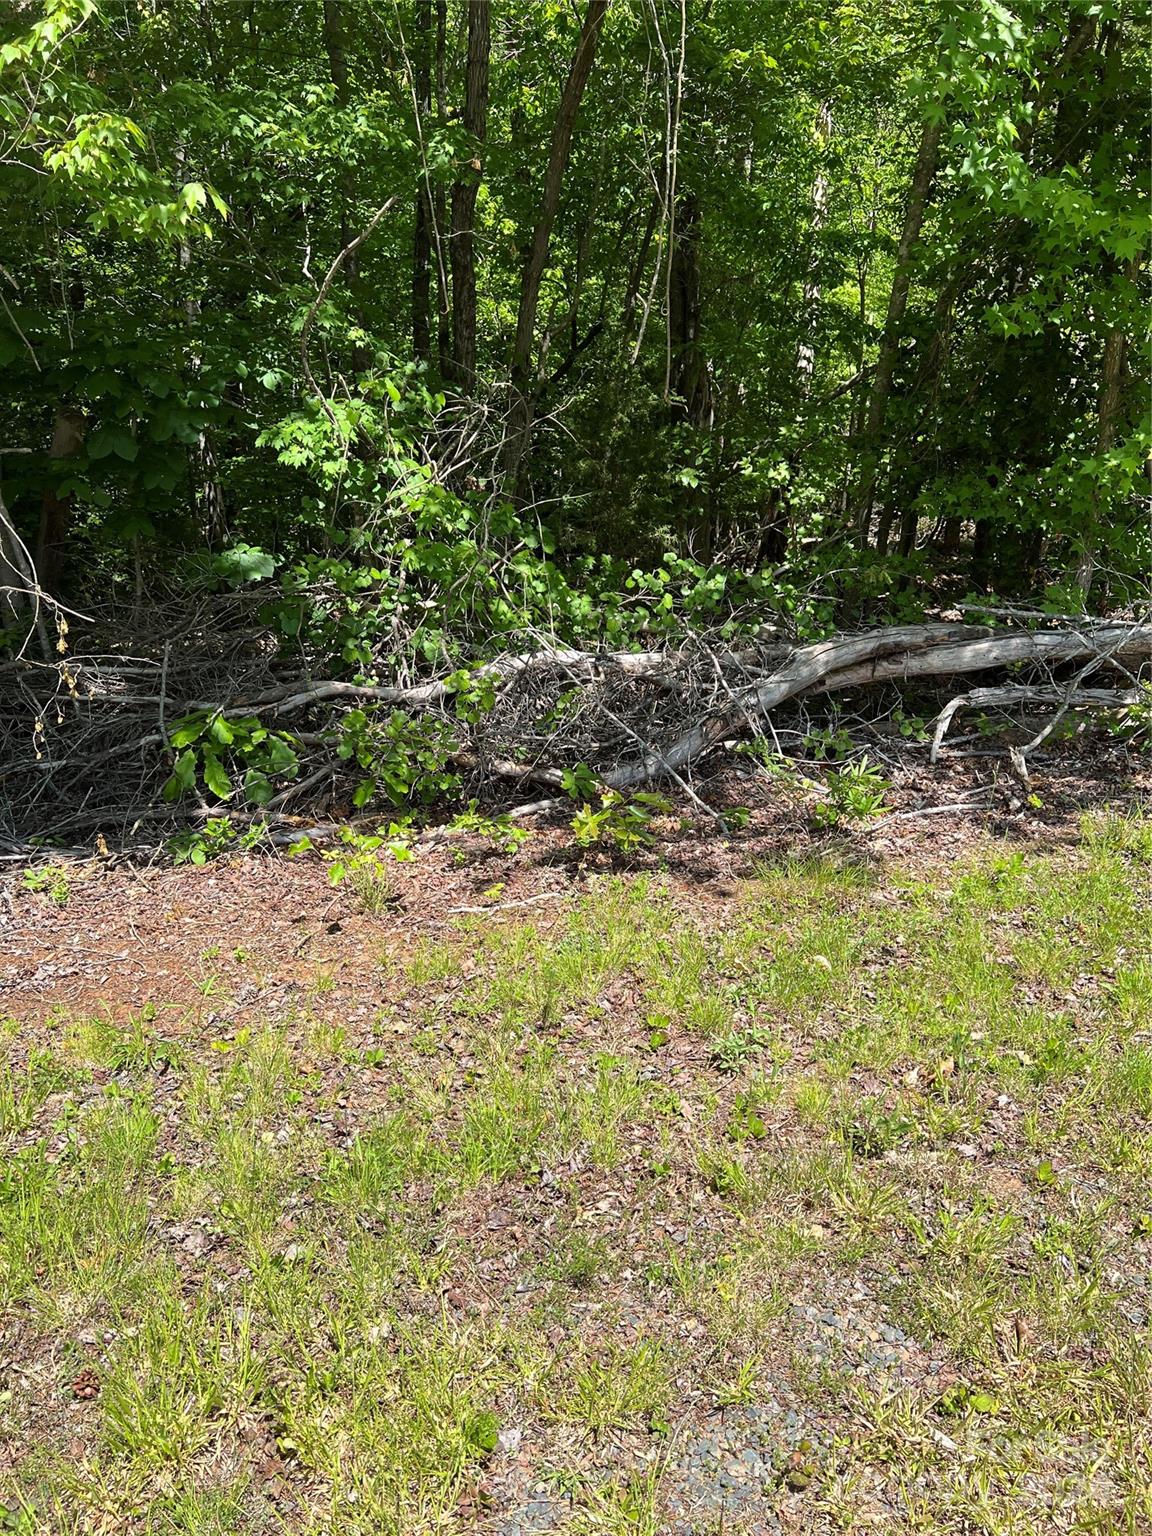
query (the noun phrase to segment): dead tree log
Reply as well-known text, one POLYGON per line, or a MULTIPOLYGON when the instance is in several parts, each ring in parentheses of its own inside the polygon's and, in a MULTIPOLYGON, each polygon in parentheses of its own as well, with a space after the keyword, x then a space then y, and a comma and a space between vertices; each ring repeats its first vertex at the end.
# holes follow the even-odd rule
POLYGON ((988 624, 930 623, 849 634, 790 649, 778 641, 713 644, 696 634, 658 651, 603 653, 549 644, 485 661, 468 674, 490 685, 495 708, 460 718, 456 711, 457 680, 449 676, 389 684, 284 676, 284 658, 245 649, 241 633, 224 653, 169 649, 164 661, 133 656, 69 655, 49 663, 26 657, 0 663, 0 831, 134 823, 142 817, 185 819, 179 808, 158 809, 161 788, 173 765, 167 730, 183 717, 201 711, 234 719, 256 716, 268 729, 288 735, 298 760, 298 778, 268 807, 277 818, 319 784, 327 795, 346 771, 337 755, 348 710, 367 705, 441 717, 449 760, 480 786, 495 779, 557 787, 564 769, 585 762, 605 786, 625 791, 664 777, 693 794, 690 773, 705 757, 737 739, 775 732, 772 713, 793 701, 881 684, 955 679, 1012 668, 993 693, 954 687, 937 740, 966 701, 1050 703, 1058 713, 1022 756, 1045 739, 1067 710, 1081 705, 1122 708, 1152 672, 1152 620, 1063 620, 1035 630, 988 624))
POLYGON ((604 777, 613 788, 625 788, 686 768, 726 737, 747 735, 748 722, 803 694, 855 688, 884 681, 946 677, 1022 663, 1052 664, 1092 660, 1147 664, 1152 658, 1152 624, 1101 624, 1076 631, 1034 632, 1004 632, 985 627, 932 624, 899 627, 825 641, 797 649, 783 666, 765 680, 735 691, 730 707, 703 720, 662 749, 654 749, 632 763, 622 764, 604 777))

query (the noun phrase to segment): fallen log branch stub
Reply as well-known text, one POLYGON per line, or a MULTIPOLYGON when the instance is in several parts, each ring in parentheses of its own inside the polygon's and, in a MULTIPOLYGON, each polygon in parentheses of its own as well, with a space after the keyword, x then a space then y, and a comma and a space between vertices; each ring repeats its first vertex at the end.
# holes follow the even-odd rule
POLYGON ((929 759, 931 764, 936 764, 948 730, 957 713, 970 709, 1010 709, 1026 704, 1052 706, 1066 710, 1117 710, 1135 703, 1140 696, 1137 689, 1076 689, 1071 692, 1054 685, 1009 685, 1001 687, 978 688, 953 697, 940 713, 935 724, 929 759))

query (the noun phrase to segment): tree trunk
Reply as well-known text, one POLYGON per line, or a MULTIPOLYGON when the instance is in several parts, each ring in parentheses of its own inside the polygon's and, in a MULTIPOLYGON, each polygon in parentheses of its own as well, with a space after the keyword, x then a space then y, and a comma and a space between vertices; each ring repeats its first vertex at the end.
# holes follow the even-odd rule
POLYGON ((486 137, 490 48, 490 0, 469 0, 467 7, 467 29, 468 43, 463 124, 474 143, 474 152, 464 177, 456 181, 452 189, 451 269, 452 273, 452 350, 451 373, 455 384, 466 390, 474 383, 476 358, 476 280, 474 238, 475 211, 483 167, 480 152, 486 137))
MULTIPOLYGON (((917 397, 927 390, 930 398, 926 410, 937 413, 942 372, 948 351, 952 314, 962 279, 956 275, 948 281, 939 292, 933 312, 932 335, 925 362, 916 379, 913 392, 917 397)), ((914 497, 910 496, 901 514, 899 529, 899 554, 902 559, 907 559, 915 548, 919 527, 919 518, 914 497)))
MULTIPOLYGON (((913 254, 918 240, 935 171, 943 125, 939 120, 925 124, 923 130, 903 225, 897 249, 895 269, 884 328, 868 401, 863 437, 863 457, 856 499, 859 510, 862 544, 867 545, 879 458, 880 437, 884 426, 898 353, 901 330, 909 296, 913 254)), ((877 548, 883 554, 886 550, 892 512, 889 508, 882 516, 877 536, 877 548)))
MULTIPOLYGON (((452 311, 448 269, 446 262, 446 237, 448 230, 448 198, 443 186, 437 185, 431 189, 431 203, 437 288, 437 351, 441 376, 446 379, 450 375, 452 351, 451 331, 452 311)), ((447 0, 435 0, 435 46, 434 81, 437 122, 444 123, 447 113, 446 66, 447 0)))
POLYGON ((803 288, 801 315, 801 333, 797 355, 797 369, 801 394, 806 397, 810 393, 815 366, 815 323, 820 294, 819 273, 819 252, 820 236, 826 222, 828 197, 828 180, 823 156, 832 138, 833 126, 830 103, 824 102, 818 112, 816 131, 821 157, 812 192, 811 245, 803 288))
MULTIPOLYGON (((1098 396, 1098 410, 1096 452, 1097 460, 1106 456, 1114 444, 1121 405, 1127 338, 1122 326, 1113 326, 1107 333, 1102 356, 1098 396)), ((1092 492, 1091 502, 1076 579, 1086 603, 1095 578, 1100 519, 1100 490, 1098 476, 1092 492)), ((1135 280, 1140 263, 1134 257, 1125 274, 1131 280, 1135 280)))
MULTIPOLYGON (((205 425, 199 430, 196 443, 189 448, 188 462, 192 505, 196 508, 205 541, 210 549, 223 547, 228 537, 223 491, 219 481, 216 457, 210 431, 205 425)), ((196 334, 202 306, 191 290, 192 247, 183 240, 178 249, 178 263, 182 282, 187 290, 184 304, 186 324, 192 338, 189 362, 191 372, 197 376, 202 365, 196 334)), ((176 160, 182 174, 184 164, 184 148, 178 146, 176 160)))
MULTIPOLYGON (((359 290, 360 268, 359 250, 354 244, 355 184, 350 170, 346 166, 339 177, 339 231, 340 249, 349 251, 343 262, 342 273, 345 285, 351 297, 353 312, 361 331, 366 328, 362 308, 356 301, 359 290)), ((351 92, 342 0, 323 0, 323 37, 329 64, 329 72, 337 105, 343 111, 351 102, 351 92)), ((352 370, 359 373, 369 366, 372 352, 362 344, 354 344, 350 353, 352 370)))
MULTIPOLYGON (((73 493, 60 494, 54 484, 43 491, 35 563, 40 585, 53 596, 59 594, 74 503, 73 493)), ((81 412, 57 405, 48 457, 56 464, 54 479, 62 475, 61 461, 75 457, 84 445, 85 421, 81 412)))
POLYGON ((684 414, 693 425, 708 426, 712 418, 712 396, 710 376, 701 344, 702 302, 700 259, 700 207, 695 197, 689 193, 681 200, 671 259, 668 321, 672 347, 671 383, 673 392, 682 402, 684 414))
POLYGON ((988 590, 992 568, 994 520, 985 517, 976 519, 971 554, 970 581, 974 591, 988 590))
POLYGON ((323 0, 323 37, 329 63, 329 71, 338 105, 343 108, 349 101, 349 87, 346 45, 341 4, 341 0, 323 0))
POLYGON ((900 626, 831 638, 794 649, 770 676, 736 687, 719 707, 661 747, 650 746, 642 756, 609 769, 602 777, 607 786, 623 789, 680 772, 729 737, 746 735, 751 722, 800 695, 929 677, 949 677, 1021 663, 1052 666, 1105 658, 1145 663, 1152 640, 1152 626, 1088 621, 1079 629, 1022 632, 971 625, 929 624, 900 626))
POLYGON ((942 520, 940 531, 940 547, 942 552, 947 555, 954 556, 958 554, 960 549, 963 524, 962 519, 958 517, 949 517, 942 520))
POLYGON ((425 124, 430 120, 432 108, 432 0, 416 0, 414 51, 414 89, 417 118, 417 138, 421 151, 421 163, 416 190, 412 278, 412 337, 414 357, 427 363, 431 357, 430 307, 433 216, 431 193, 424 149, 425 124))
POLYGON ((0 631, 10 630, 13 649, 20 651, 27 643, 35 630, 43 659, 50 662, 53 658, 45 621, 45 605, 37 599, 38 576, 26 549, 9 517, 3 498, 0 493, 0 631))
MULTIPOLYGON (((700 252, 701 213, 697 199, 690 193, 679 199, 670 262, 668 289, 668 329, 671 365, 669 379, 674 417, 705 433, 711 430, 715 414, 711 374, 701 341, 703 306, 700 252)), ((707 563, 711 560, 715 529, 700 489, 684 489, 680 518, 684 534, 692 541, 695 557, 707 563)))
POLYGON ((635 260, 628 273, 621 325, 622 335, 629 339, 645 268, 661 210, 659 202, 654 200, 651 205, 635 260))
POLYGON ((506 469, 507 478, 513 493, 532 430, 533 404, 530 391, 530 373, 539 296, 580 103, 592 69, 609 0, 589 0, 554 122, 541 204, 522 278, 512 359, 513 404, 506 469))

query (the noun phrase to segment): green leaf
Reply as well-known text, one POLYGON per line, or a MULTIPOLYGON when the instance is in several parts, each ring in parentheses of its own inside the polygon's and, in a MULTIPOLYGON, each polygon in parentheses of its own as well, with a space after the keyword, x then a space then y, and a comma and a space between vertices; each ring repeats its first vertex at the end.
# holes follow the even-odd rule
POLYGON ((239 543, 215 557, 213 564, 216 571, 229 585, 236 587, 266 579, 274 573, 278 564, 276 558, 259 547, 244 543, 239 543))
POLYGON ((217 755, 206 750, 203 755, 203 769, 205 784, 212 793, 222 800, 230 797, 233 792, 233 786, 217 755))
POLYGON ((169 733, 169 740, 171 745, 176 748, 183 748, 198 740, 203 734, 207 725, 204 719, 191 718, 182 722, 178 722, 169 733))
POLYGON ((196 755, 190 751, 184 751, 178 756, 174 765, 174 776, 184 789, 189 790, 194 788, 196 780, 196 755))
POLYGON ((467 1441, 473 1448, 485 1454, 489 1454, 496 1449, 499 1443, 499 1418, 494 1412, 486 1411, 475 1415, 468 1422, 465 1428, 467 1441))
POLYGON ((266 805, 272 798, 274 788, 266 773, 256 768, 250 768, 246 773, 244 783, 244 790, 245 798, 252 803, 261 806, 266 805))
POLYGON ((121 428, 109 427, 101 427, 95 431, 87 442, 87 453, 90 460, 98 460, 112 455, 130 463, 136 459, 138 452, 138 445, 131 433, 121 428))
MULTIPOLYGON (((270 736, 265 751, 265 760, 268 771, 272 773, 282 773, 291 777, 298 771, 299 761, 297 754, 288 742, 278 736, 270 736)), ((253 732, 253 741, 258 739, 253 732)))

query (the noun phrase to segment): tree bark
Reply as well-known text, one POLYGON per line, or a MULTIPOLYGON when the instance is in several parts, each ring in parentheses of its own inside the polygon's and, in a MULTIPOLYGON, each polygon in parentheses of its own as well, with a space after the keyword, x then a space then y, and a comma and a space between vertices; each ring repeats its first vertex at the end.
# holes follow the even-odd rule
POLYGON ((700 250, 701 213, 698 201, 691 193, 681 198, 671 259, 668 321, 672 346, 671 384, 673 393, 681 400, 685 416, 694 426, 711 425, 713 410, 711 382, 701 343, 703 308, 700 250))
MULTIPOLYGON (((1096 458, 1100 459, 1107 455, 1114 443, 1121 409, 1127 338, 1123 326, 1113 326, 1107 334, 1102 355, 1098 399, 1096 458)), ((1099 478, 1093 488, 1087 526, 1084 531, 1083 548, 1077 568, 1077 584, 1085 599, 1089 596, 1094 580, 1097 564, 1097 550, 1101 516, 1099 478)), ((1125 275, 1134 281, 1139 269, 1138 259, 1132 259, 1125 275)))
POLYGON ((474 238, 475 212, 483 166, 480 152, 486 138, 490 50, 490 0, 467 0, 467 31, 468 41, 463 124, 475 147, 465 175, 455 182, 452 189, 451 271, 452 275, 452 348, 451 375, 460 388, 469 389, 475 380, 477 320, 476 315, 476 276, 474 238))
MULTIPOLYGON (((452 310, 446 254, 448 226, 448 200, 444 187, 435 184, 431 191, 431 200, 437 292, 437 353, 442 378, 450 377, 452 346, 451 334, 452 310)), ((435 0, 435 28, 434 85, 437 122, 444 123, 447 112, 446 66, 447 0, 435 0)))
POLYGON ((513 406, 506 471, 513 494, 532 429, 533 406, 530 377, 535 327, 541 284, 545 270, 578 111, 593 66, 609 0, 588 0, 581 31, 554 121, 542 199, 522 277, 512 358, 513 406))
POLYGON ((337 104, 342 107, 349 101, 349 86, 346 45, 341 0, 323 0, 323 30, 324 42, 329 62, 329 70, 335 93, 337 104))
POLYGON ((425 125, 432 116, 432 0, 416 0, 414 50, 414 91, 417 116, 417 138, 421 148, 421 165, 416 189, 412 277, 412 336, 414 357, 427 363, 431 357, 430 305, 433 214, 424 146, 425 125))
POLYGON ((733 691, 730 704, 691 727, 663 749, 652 748, 639 758, 608 771, 603 781, 611 787, 626 788, 682 770, 727 738, 746 736, 751 720, 800 695, 854 688, 884 681, 959 675, 1023 662, 1053 665, 1099 658, 1146 663, 1152 641, 1152 625, 1087 623, 1080 630, 1020 632, 949 624, 910 625, 833 638, 796 649, 771 676, 733 691))
POLYGON ((38 575, 10 518, 0 493, 0 631, 12 630, 13 649, 20 651, 35 630, 43 660, 52 661, 52 652, 46 628, 43 603, 37 599, 38 575))
MULTIPOLYGON (((695 195, 688 193, 678 200, 668 282, 668 331, 670 347, 669 381, 674 417, 701 431, 710 433, 715 421, 715 405, 708 359, 702 346, 703 300, 700 252, 701 236, 701 211, 695 195)), ((696 557, 706 563, 711 560, 716 529, 708 501, 699 488, 686 488, 681 494, 681 522, 684 535, 692 541, 696 557)))
MULTIPOLYGON (((897 248, 895 270, 879 352, 868 400, 863 437, 863 458, 856 500, 859 509, 862 543, 867 545, 879 458, 880 437, 884 426, 898 354, 901 331, 911 285, 912 258, 920 233, 929 194, 935 173, 943 124, 939 120, 924 125, 903 225, 897 248)), ((882 517, 877 537, 877 548, 882 554, 886 549, 892 514, 889 509, 882 517)))
MULTIPOLYGON (((953 309, 961 286, 961 277, 953 276, 940 290, 933 311, 932 334, 926 358, 913 387, 913 393, 918 396, 927 391, 930 396, 926 411, 937 412, 942 373, 948 353, 953 309)), ((901 514, 899 529, 899 556, 906 560, 915 549, 919 527, 919 517, 914 497, 910 496, 901 514)), ((885 514, 891 520, 891 510, 885 514)))
MULTIPOLYGON (((43 492, 35 558, 35 567, 43 590, 55 595, 59 595, 64 568, 65 555, 75 499, 71 493, 60 495, 54 483, 43 492)), ((80 411, 57 405, 48 456, 55 464, 55 474, 62 474, 61 461, 75 457, 83 447, 86 421, 80 411)))
POLYGON ((541 206, 522 278, 513 353, 513 371, 526 378, 530 367, 535 324, 541 283, 547 259, 579 106, 591 72, 609 0, 589 0, 576 50, 571 63, 554 124, 541 206))
POLYGON ((819 271, 819 241, 827 218, 828 180, 823 156, 832 138, 833 124, 830 103, 824 102, 818 112, 816 131, 821 157, 812 190, 811 243, 803 289, 801 316, 801 333, 797 353, 797 368, 801 394, 807 397, 811 390, 815 361, 815 323, 820 294, 819 271))

